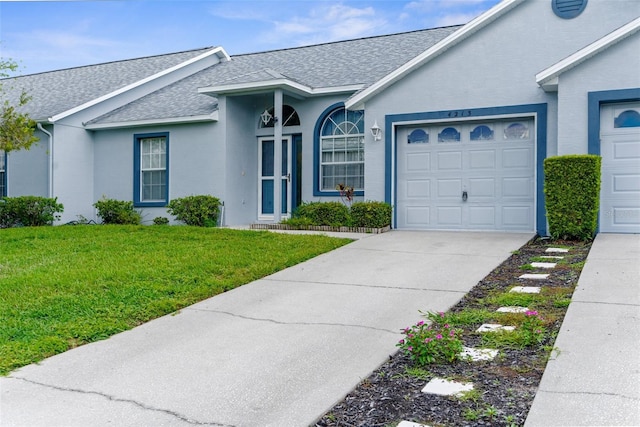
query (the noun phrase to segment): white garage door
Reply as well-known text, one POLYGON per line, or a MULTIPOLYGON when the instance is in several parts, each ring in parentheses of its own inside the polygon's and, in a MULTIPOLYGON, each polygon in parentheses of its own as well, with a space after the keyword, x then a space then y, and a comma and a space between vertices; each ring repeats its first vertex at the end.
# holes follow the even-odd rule
POLYGON ((601 108, 601 145, 602 167, 601 206, 600 213, 600 231, 618 233, 640 233, 640 102, 622 104, 606 105, 601 108))
POLYGON ((535 145, 534 122, 532 118, 495 121, 452 123, 407 126, 399 129, 397 136, 397 227, 405 229, 447 229, 534 231, 534 181, 535 145))

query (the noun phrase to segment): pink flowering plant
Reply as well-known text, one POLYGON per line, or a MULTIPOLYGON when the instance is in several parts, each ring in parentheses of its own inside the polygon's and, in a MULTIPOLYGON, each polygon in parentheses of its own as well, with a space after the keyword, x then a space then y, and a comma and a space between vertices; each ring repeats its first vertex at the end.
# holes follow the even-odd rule
POLYGON ((545 330, 543 320, 537 311, 531 310, 525 312, 525 318, 520 327, 520 334, 523 346, 530 346, 543 343, 545 336, 545 330))
MULTIPOLYGON (((463 349, 463 344, 460 337, 461 331, 457 330, 448 324, 435 324, 428 325, 423 320, 416 324, 403 330, 405 337, 398 342, 397 346, 414 361, 417 365, 424 365, 436 363, 451 363, 458 359, 463 349)), ((437 315, 444 316, 444 312, 437 315)))

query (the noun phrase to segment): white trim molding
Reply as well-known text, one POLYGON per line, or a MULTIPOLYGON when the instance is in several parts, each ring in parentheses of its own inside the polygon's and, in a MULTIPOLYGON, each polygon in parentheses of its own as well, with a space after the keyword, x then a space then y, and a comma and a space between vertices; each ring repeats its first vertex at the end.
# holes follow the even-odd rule
POLYGON ((563 73, 573 68, 581 63, 607 49, 613 45, 630 36, 640 30, 640 17, 639 17, 571 55, 542 71, 535 76, 538 85, 547 92, 554 92, 558 90, 559 76, 563 73))

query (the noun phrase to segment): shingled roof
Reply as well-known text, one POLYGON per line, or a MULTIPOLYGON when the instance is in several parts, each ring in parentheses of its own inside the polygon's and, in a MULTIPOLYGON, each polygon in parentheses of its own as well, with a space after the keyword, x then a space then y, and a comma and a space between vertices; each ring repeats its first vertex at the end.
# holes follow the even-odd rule
POLYGON ((99 64, 59 70, 4 79, 0 80, 4 91, 3 95, 14 103, 22 89, 32 98, 27 105, 27 111, 31 117, 37 120, 43 120, 83 104, 193 58, 211 49, 211 48, 193 50, 141 58, 99 64))
MULTIPOLYGON (((203 87, 245 84, 284 77, 314 89, 356 85, 365 88, 388 74, 460 28, 461 26, 439 28, 286 49, 232 56, 230 61, 221 62, 119 108, 90 122, 92 124, 102 124, 190 117, 212 114, 217 108, 216 98, 198 93, 198 89, 203 87)), ((56 71, 14 78, 17 87, 24 88, 32 97, 29 107, 29 112, 33 118, 46 118, 74 107, 202 53, 208 49, 200 49, 191 51, 56 71)))

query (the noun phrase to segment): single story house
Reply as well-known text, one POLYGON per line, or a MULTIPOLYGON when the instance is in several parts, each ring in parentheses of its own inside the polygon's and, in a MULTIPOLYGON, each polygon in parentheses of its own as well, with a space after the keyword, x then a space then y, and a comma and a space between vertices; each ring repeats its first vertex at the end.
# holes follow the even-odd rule
POLYGON ((97 220, 93 203, 103 197, 133 201, 149 223, 156 216, 167 216, 166 205, 170 199, 199 194, 212 194, 224 202, 224 226, 279 221, 304 201, 337 200, 336 184, 354 186, 357 199, 386 201, 393 205, 393 227, 398 229, 451 230, 488 230, 547 233, 542 161, 549 156, 577 153, 594 153, 603 157, 600 232, 640 233, 640 2, 633 0, 505 0, 465 25, 440 28, 257 53, 230 56, 221 46, 27 75, 2 80, 5 95, 14 96, 23 88, 33 98, 25 108, 38 123, 39 144, 30 150, 0 155, 0 191, 7 196, 32 195, 56 197, 65 207, 62 223, 82 217, 97 220))

